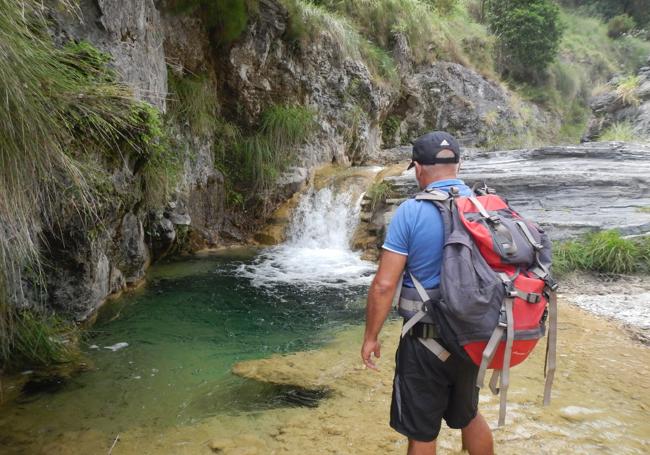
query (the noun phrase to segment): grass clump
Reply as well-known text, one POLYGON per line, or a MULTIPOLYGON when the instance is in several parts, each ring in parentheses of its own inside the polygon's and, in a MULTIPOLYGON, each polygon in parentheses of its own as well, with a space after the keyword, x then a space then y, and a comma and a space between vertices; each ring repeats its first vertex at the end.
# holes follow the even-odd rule
POLYGON ((328 37, 338 48, 343 56, 351 59, 362 60, 367 64, 370 71, 378 81, 394 85, 400 83, 394 61, 386 51, 361 35, 353 23, 341 14, 335 11, 330 11, 323 6, 302 0, 283 0, 284 4, 290 12, 290 20, 288 34, 290 39, 301 45, 309 46, 313 44, 313 40, 318 40, 323 36, 328 37))
POLYGON ((80 352, 76 342, 79 336, 78 328, 72 323, 67 322, 51 314, 24 309, 22 310, 14 310, 12 315, 14 328, 14 333, 11 350, 0 350, 0 364, 8 371, 18 371, 24 367, 37 368, 46 368, 63 364, 73 363, 80 358, 80 352))
POLYGON ((616 89, 617 99, 621 101, 625 104, 629 106, 637 106, 641 103, 639 99, 635 93, 636 89, 639 87, 640 81, 638 75, 631 75, 621 80, 618 84, 616 89))
POLYGON ((376 207, 380 204, 385 202, 389 198, 393 191, 393 187, 391 183, 384 181, 373 183, 369 188, 366 193, 366 197, 370 200, 370 205, 371 211, 374 211, 376 207))
POLYGON ((582 239, 563 242, 555 245, 553 256, 553 269, 555 273, 562 274, 577 270, 619 274, 630 273, 643 273, 650 270, 650 238, 630 239, 624 239, 618 231, 610 230, 587 235, 582 239))
POLYGON ((391 50, 395 42, 395 36, 399 34, 406 36, 414 65, 425 65, 440 59, 456 62, 474 67, 481 72, 488 73, 492 71, 492 63, 485 61, 485 55, 490 52, 494 41, 489 35, 485 27, 472 19, 466 9, 456 0, 321 0, 319 3, 332 12, 349 19, 356 27, 359 33, 382 49, 391 50))
POLYGON ((599 140, 604 141, 624 141, 628 142, 635 141, 639 139, 633 132, 633 126, 628 122, 618 122, 613 124, 604 130, 599 136, 599 140))
POLYGON ((281 173, 286 170, 291 163, 295 161, 297 148, 314 134, 315 126, 315 114, 313 110, 302 106, 272 106, 262 114, 259 129, 249 136, 242 135, 240 131, 228 124, 223 124, 224 131, 230 135, 231 144, 223 146, 223 151, 231 147, 235 153, 224 156, 221 166, 225 173, 235 183, 232 191, 236 194, 248 194, 247 200, 257 199, 264 200, 281 173))
POLYGON ((213 134, 216 126, 216 118, 219 112, 219 105, 216 88, 210 79, 205 75, 198 75, 190 74, 179 77, 172 71, 168 71, 168 82, 170 97, 168 103, 168 111, 171 118, 177 122, 186 123, 194 135, 206 137, 213 134))

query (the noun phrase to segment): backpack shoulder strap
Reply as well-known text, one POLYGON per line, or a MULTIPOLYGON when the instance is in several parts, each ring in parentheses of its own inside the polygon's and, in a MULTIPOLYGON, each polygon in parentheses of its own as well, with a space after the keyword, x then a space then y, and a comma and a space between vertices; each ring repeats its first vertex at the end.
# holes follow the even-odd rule
POLYGON ((415 197, 416 200, 427 200, 436 202, 440 202, 448 200, 451 196, 447 192, 434 189, 427 190, 416 194, 415 197))

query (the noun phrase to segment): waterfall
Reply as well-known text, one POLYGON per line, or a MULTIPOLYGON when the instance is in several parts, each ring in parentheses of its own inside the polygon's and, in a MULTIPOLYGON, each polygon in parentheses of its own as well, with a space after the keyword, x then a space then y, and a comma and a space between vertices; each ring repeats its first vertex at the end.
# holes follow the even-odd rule
POLYGON ((360 197, 355 197, 351 188, 337 193, 331 187, 318 190, 311 189, 303 196, 293 214, 286 242, 263 251, 252 264, 240 267, 239 272, 251 279, 254 286, 271 287, 280 284, 287 284, 313 288, 322 286, 331 287, 345 287, 369 284, 376 267, 374 263, 362 260, 360 254, 350 249, 350 242, 358 221, 360 206, 360 197))

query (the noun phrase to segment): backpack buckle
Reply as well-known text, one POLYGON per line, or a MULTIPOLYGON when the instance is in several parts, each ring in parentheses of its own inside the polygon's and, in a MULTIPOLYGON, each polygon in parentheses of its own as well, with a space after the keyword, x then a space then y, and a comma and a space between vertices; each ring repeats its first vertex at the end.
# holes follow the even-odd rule
POLYGON ((498 326, 505 328, 507 328, 507 317, 506 310, 504 306, 502 306, 500 310, 498 324, 498 326))
POLYGON ((559 285, 559 284, 549 273, 544 279, 546 285, 550 290, 554 292, 558 289, 559 285))

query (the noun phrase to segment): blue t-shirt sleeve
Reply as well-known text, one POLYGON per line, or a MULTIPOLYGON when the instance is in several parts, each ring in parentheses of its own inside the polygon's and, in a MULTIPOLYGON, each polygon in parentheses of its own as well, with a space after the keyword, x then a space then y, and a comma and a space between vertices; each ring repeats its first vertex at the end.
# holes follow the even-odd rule
POLYGON ((399 206, 390 222, 383 247, 385 249, 403 255, 408 255, 409 250, 410 227, 408 222, 410 218, 407 216, 410 200, 407 200, 399 206))

